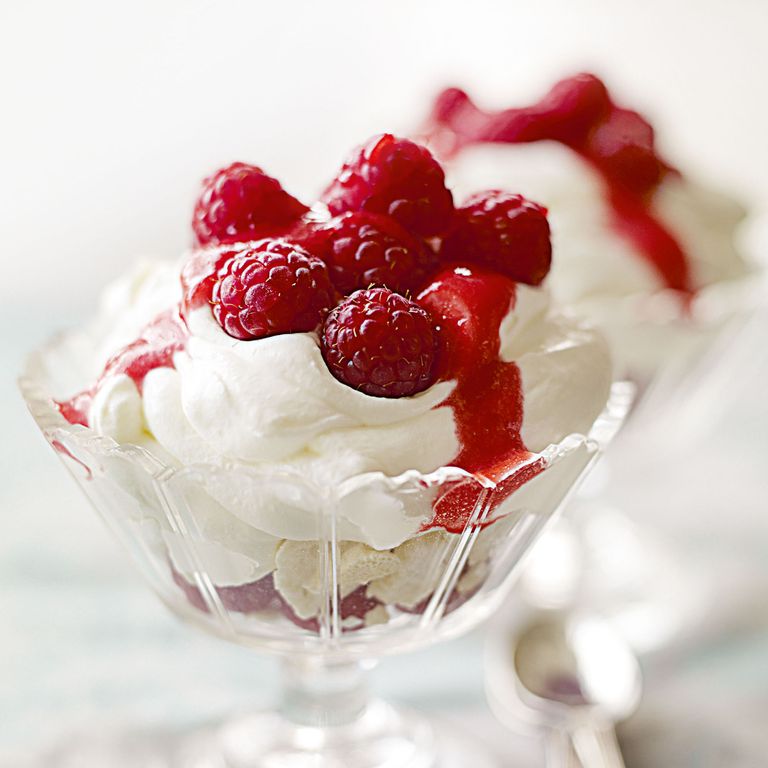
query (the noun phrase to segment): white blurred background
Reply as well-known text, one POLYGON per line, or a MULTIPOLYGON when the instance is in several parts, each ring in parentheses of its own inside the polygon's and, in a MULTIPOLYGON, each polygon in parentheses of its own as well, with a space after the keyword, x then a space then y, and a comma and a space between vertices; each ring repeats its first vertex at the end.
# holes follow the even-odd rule
MULTIPOLYGON (((179 628, 138 582, 26 416, 14 383, 24 354, 56 329, 79 321, 93 310, 99 289, 139 254, 175 257, 188 243, 191 208, 201 176, 234 159, 257 163, 305 199, 323 187, 351 146, 379 130, 409 131, 420 122, 436 89, 447 84, 464 85, 492 107, 537 97, 556 77, 587 68, 604 77, 619 99, 645 112, 657 127, 660 144, 674 164, 740 196, 757 210, 768 202, 768 3, 763 0, 653 0, 357 1, 134 0, 128 4, 90 0, 1 0, 0 9, 0 405, 3 426, 0 451, 0 765, 7 750, 23 755, 75 727, 92 728, 111 720, 174 722, 224 711, 267 689, 266 663, 179 628)), ((678 735, 681 754, 695 741, 717 734, 722 712, 701 702, 719 702, 745 722, 753 716, 755 740, 765 732, 768 626, 683 657, 665 684, 649 688, 650 735, 678 735), (700 714, 694 734, 679 727, 653 730, 671 700, 679 712, 700 714)), ((731 364, 741 371, 738 408, 720 409, 719 422, 731 425, 722 450, 750 441, 736 498, 725 484, 706 526, 690 495, 706 478, 692 469, 673 496, 655 505, 655 514, 685 525, 685 542, 709 563, 714 544, 727 540, 732 560, 767 562, 766 487, 747 484, 765 473, 765 353, 760 375, 745 372, 753 345, 731 364), (761 421, 751 403, 763 403, 761 421), (715 523, 728 520, 727 536, 715 523)), ((441 649, 387 667, 383 687, 422 706, 481 707, 478 643, 468 638, 456 649, 441 649)), ((660 748, 632 765, 682 765, 660 748)), ((737 765, 709 749, 699 766, 737 765)), ((753 337, 764 340, 765 323, 753 337)))
POLYGON ((278 2, 190 0, 136 0, 130 3, 5 0, 0 6, 0 76, 2 80, 0 162, 4 281, 0 281, 1 300, 83 305, 93 302, 95 290, 138 253, 174 255, 187 244, 190 209, 201 176, 234 159, 260 164, 296 192, 309 197, 328 181, 348 148, 376 131, 412 129, 421 119, 437 87, 453 83, 464 85, 494 106, 538 96, 556 77, 587 68, 603 75, 618 94, 647 113, 658 128, 661 145, 680 167, 752 199, 768 199, 768 47, 768 5, 762 0, 720 1, 516 0, 344 2, 339 0, 278 2))

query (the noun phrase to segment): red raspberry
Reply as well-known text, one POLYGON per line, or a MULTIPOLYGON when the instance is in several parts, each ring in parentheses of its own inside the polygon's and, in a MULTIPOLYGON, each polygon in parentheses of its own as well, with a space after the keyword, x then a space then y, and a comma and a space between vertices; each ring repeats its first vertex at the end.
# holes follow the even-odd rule
POLYGON ((296 245, 282 240, 263 240, 236 254, 221 269, 213 289, 212 300, 214 316, 227 334, 239 339, 248 340, 284 333, 311 331, 316 329, 335 302, 335 294, 324 263, 296 245))
POLYGON ((372 138, 368 143, 354 151, 337 177, 326 190, 323 197, 333 215, 337 215, 345 212, 362 210, 389 215, 414 234, 424 237, 439 235, 448 227, 453 210, 452 193, 446 188, 443 169, 426 148, 405 139, 399 139, 389 133, 372 138))
POLYGON ((654 128, 639 114, 630 110, 614 108, 609 117, 592 131, 588 139, 587 148, 607 176, 617 184, 638 195, 648 194, 658 185, 667 168, 654 151, 654 128))
POLYGON ((410 300, 385 288, 374 288, 355 292, 328 314, 322 333, 322 345, 323 355, 331 373, 342 382, 369 395, 384 397, 401 397, 415 394, 429 387, 435 379, 437 339, 429 313, 410 300))
POLYGON ((181 304, 181 315, 188 320, 189 313, 194 309, 211 304, 213 288, 218 278, 218 273, 225 263, 240 252, 244 246, 214 246, 193 251, 182 267, 181 274, 182 299, 181 304))
POLYGON ((464 90, 454 87, 450 87, 445 89, 438 94, 432 107, 431 120, 438 124, 460 122, 461 112, 468 108, 471 112, 474 106, 469 96, 464 90))
POLYGON ((282 188, 278 181, 264 173, 260 168, 238 162, 220 170, 204 180, 202 191, 194 209, 193 228, 198 244, 223 243, 253 240, 267 236, 281 234, 309 209, 282 188))
POLYGON ((384 286, 401 293, 413 291, 420 287, 435 262, 434 254, 421 242, 408 233, 394 220, 386 216, 361 211, 348 213, 336 217, 300 238, 299 242, 310 252, 325 261, 335 287, 342 293, 348 294, 355 290, 375 285, 384 286))
POLYGON ((173 354, 185 347, 188 334, 186 327, 176 311, 170 309, 160 314, 142 329, 138 338, 125 346, 110 357, 106 363, 100 379, 122 372, 131 378, 141 392, 145 377, 152 370, 159 367, 173 367, 173 354))
POLYGON ((526 108, 514 108, 492 113, 481 110, 464 91, 457 88, 448 88, 438 95, 433 108, 430 123, 431 140, 437 143, 442 152, 452 154, 465 144, 477 142, 496 142, 513 143, 546 140, 557 140, 573 147, 581 147, 591 130, 608 115, 612 107, 610 97, 604 84, 593 75, 581 74, 558 82, 540 101, 526 108))
POLYGON ((545 208, 518 195, 496 190, 473 194, 456 213, 456 226, 443 243, 442 256, 449 260, 468 260, 492 269, 516 281, 532 285, 539 285, 547 275, 551 264, 551 250, 550 231, 545 208))
POLYGON ((557 82, 538 104, 524 111, 534 118, 528 127, 530 133, 528 139, 539 139, 554 138, 572 146, 579 145, 589 133, 611 110, 611 100, 605 85, 599 78, 586 72, 557 82))

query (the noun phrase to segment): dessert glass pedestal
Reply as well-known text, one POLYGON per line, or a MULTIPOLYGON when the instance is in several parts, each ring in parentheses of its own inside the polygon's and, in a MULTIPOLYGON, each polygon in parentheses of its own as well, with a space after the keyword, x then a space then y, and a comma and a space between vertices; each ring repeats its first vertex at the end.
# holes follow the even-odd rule
MULTIPOLYGON (((432 725, 424 718, 402 713, 369 696, 365 673, 379 657, 418 648, 464 633, 499 609, 524 557, 623 420, 629 400, 625 386, 615 385, 612 399, 588 436, 572 435, 518 465, 500 482, 492 483, 450 466, 426 475, 410 471, 393 479, 377 472, 350 478, 336 487, 317 486, 296 471, 266 472, 240 466, 169 466, 141 447, 124 444, 64 421, 52 399, 70 392, 82 343, 76 335, 60 338, 30 358, 19 385, 41 431, 116 537, 123 543, 150 586, 172 612, 184 621, 216 636, 278 657, 284 673, 279 707, 212 728, 175 735, 172 739, 132 739, 129 751, 117 741, 98 750, 100 764, 222 768, 429 767, 481 764, 482 744, 448 733, 436 738, 432 725), (394 576, 419 585, 425 597, 402 605, 396 589, 383 578, 380 589, 345 584, 345 560, 359 543, 348 540, 348 524, 384 502, 414 521, 413 529, 392 552, 400 553, 394 576), (263 570, 264 552, 256 530, 231 516, 222 517, 224 499, 244 499, 257 516, 261 507, 313 522, 312 539, 280 543, 298 553, 290 570, 263 570), (418 523, 434 509, 460 522, 448 530, 421 531, 418 523), (287 579, 296 599, 285 600, 287 579)), ((75 745, 48 765, 84 765, 89 748, 75 745)))

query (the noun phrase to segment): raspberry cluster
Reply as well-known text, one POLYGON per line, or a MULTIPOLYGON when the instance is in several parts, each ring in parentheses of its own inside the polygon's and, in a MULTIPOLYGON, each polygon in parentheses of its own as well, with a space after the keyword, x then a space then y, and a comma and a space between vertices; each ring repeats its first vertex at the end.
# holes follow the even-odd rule
POLYGON ((290 332, 317 332, 326 365, 339 381, 366 394, 381 397, 401 397, 415 394, 431 386, 438 376, 440 330, 428 308, 411 299, 447 264, 484 267, 517 282, 539 285, 549 270, 552 255, 546 209, 520 196, 492 189, 475 195, 456 208, 441 166, 424 146, 387 134, 376 136, 352 153, 320 199, 327 215, 311 209, 284 190, 278 181, 254 166, 236 162, 206 179, 194 210, 193 229, 198 250, 183 277, 189 305, 198 305, 203 293, 221 327, 233 338, 249 340, 290 332))

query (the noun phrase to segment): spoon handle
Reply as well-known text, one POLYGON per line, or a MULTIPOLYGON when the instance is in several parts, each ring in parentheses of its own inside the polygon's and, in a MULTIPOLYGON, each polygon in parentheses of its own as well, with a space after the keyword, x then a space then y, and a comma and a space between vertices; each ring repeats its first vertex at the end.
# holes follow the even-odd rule
POLYGON ((614 728, 611 724, 590 724, 578 728, 573 731, 571 736, 574 748, 582 765, 586 768, 625 768, 625 766, 614 728))
POLYGON ((563 729, 551 728, 547 730, 545 737, 545 754, 546 758, 545 763, 548 768, 582 768, 581 764, 575 753, 573 741, 570 733, 563 729))

